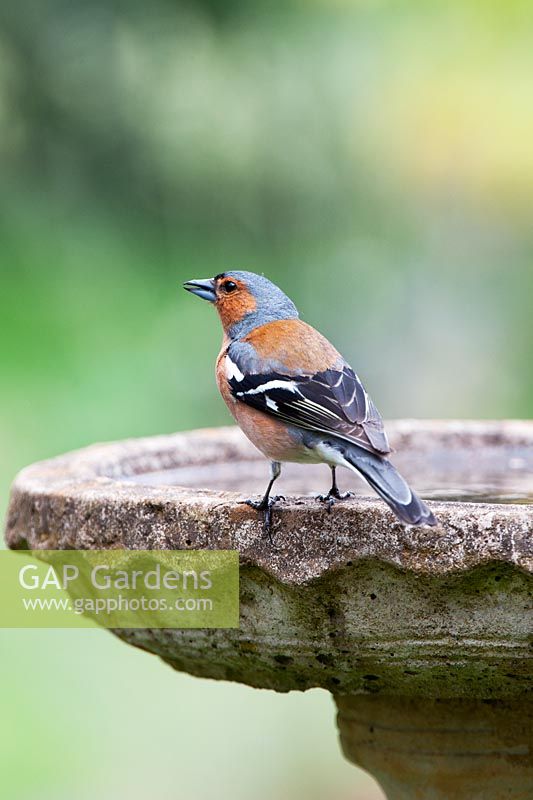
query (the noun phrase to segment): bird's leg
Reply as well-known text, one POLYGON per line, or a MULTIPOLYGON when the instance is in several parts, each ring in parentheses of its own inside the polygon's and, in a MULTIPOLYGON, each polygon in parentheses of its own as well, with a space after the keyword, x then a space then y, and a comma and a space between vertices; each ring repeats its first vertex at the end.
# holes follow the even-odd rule
POLYGON ((331 466, 332 474, 332 485, 329 491, 329 496, 335 499, 345 499, 351 496, 353 496, 353 492, 341 493, 338 487, 336 480, 336 466, 331 466))
POLYGON ((337 485, 336 478, 336 467, 331 465, 332 477, 332 485, 327 495, 319 495, 317 500, 327 505, 328 512, 330 512, 336 500, 341 500, 353 496, 353 492, 341 493, 337 485))
POLYGON ((270 497, 270 492, 275 481, 281 473, 281 463, 276 461, 272 461, 270 467, 270 472, 271 478, 265 493, 261 501, 257 501, 249 499, 242 502, 257 510, 264 512, 264 526, 269 535, 270 540, 272 544, 271 530, 272 518, 272 508, 278 500, 285 500, 283 496, 270 497))

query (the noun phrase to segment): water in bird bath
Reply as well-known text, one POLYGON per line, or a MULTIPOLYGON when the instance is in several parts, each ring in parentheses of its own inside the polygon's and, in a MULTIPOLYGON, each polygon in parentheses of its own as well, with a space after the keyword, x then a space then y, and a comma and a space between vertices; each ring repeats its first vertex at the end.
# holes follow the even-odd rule
MULTIPOLYGON (((394 454, 392 460, 422 497, 431 500, 450 502, 521 504, 533 504, 533 449, 528 447, 486 445, 480 448, 456 447, 448 449, 441 445, 432 450, 426 449, 422 452, 407 449, 394 454)), ((156 486, 175 486, 222 491, 235 491, 246 495, 263 493, 268 479, 268 461, 258 458, 251 460, 224 461, 170 468, 131 475, 126 479, 141 485, 156 486)), ((327 491, 330 479, 329 468, 323 465, 284 464, 282 474, 276 485, 277 492, 291 496, 311 495, 327 491)), ((344 491, 349 490, 360 496, 369 496, 371 492, 366 483, 349 470, 339 469, 337 473, 340 488, 344 491)))
POLYGON ((483 503, 510 504, 533 504, 533 493, 526 494, 519 492, 499 492, 497 487, 487 485, 483 486, 456 488, 452 488, 433 490, 421 490, 420 493, 424 499, 448 502, 483 503))

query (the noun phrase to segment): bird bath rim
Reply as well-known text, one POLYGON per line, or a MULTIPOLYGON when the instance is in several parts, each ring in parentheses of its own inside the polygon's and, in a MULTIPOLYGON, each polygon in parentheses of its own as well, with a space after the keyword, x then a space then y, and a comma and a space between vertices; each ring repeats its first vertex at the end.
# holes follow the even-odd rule
MULTIPOLYGON (((439 528, 407 527, 398 522, 378 497, 358 496, 336 505, 330 515, 310 496, 290 496, 279 506, 274 523, 275 548, 271 547, 256 512, 238 502, 258 490, 267 476, 267 463, 235 426, 99 444, 26 467, 15 479, 6 526, 6 541, 11 548, 91 548, 100 537, 102 513, 110 522, 101 546, 135 548, 238 548, 245 563, 248 559, 287 584, 301 584, 355 560, 375 559, 420 573, 439 574, 468 569, 490 561, 505 561, 527 571, 533 570, 533 552, 530 535, 533 528, 533 507, 525 503, 488 503, 434 500, 430 505, 441 521, 439 528), (240 492, 146 483, 138 477, 188 468, 201 482, 201 473, 214 465, 244 465, 244 473, 237 476, 240 492), (305 534, 305 547, 295 562, 293 550, 305 534), (185 530, 196 526, 195 534, 188 536, 185 530)), ((387 426, 395 452, 393 458, 417 489, 425 473, 446 467, 446 459, 467 457, 462 466, 469 478, 488 453, 488 464, 523 464, 523 469, 514 469, 513 479, 533 475, 533 421, 432 421, 396 420, 387 426)), ((322 490, 327 480, 325 468, 294 465, 292 474, 304 475, 310 489, 322 490)))

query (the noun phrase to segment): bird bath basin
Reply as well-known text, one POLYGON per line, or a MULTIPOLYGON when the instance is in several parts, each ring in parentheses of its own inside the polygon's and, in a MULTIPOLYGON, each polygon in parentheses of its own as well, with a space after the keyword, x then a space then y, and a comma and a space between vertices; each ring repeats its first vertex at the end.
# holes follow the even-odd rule
POLYGON ((6 541, 11 548, 238 549, 241 557, 239 630, 192 630, 148 629, 115 631, 121 638, 158 655, 175 668, 199 676, 237 681, 279 691, 321 687, 333 692, 339 709, 338 722, 345 756, 374 774, 390 798, 533 798, 533 536, 533 424, 524 422, 419 422, 405 420, 387 425, 397 467, 431 506, 441 523, 437 528, 403 527, 388 509, 348 472, 339 476, 342 489, 357 489, 358 494, 327 512, 312 495, 328 488, 329 468, 287 465, 276 489, 287 497, 275 510, 272 546, 255 511, 237 501, 264 490, 269 466, 236 428, 216 429, 98 445, 25 468, 14 482, 6 527, 6 541))

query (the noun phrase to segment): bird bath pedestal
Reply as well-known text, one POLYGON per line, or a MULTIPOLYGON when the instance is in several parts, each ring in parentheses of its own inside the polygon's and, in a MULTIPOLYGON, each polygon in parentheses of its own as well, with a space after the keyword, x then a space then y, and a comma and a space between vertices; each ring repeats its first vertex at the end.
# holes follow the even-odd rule
MULTIPOLYGON (((380 500, 360 495, 336 505, 330 514, 309 494, 327 489, 329 469, 287 465, 277 487, 288 498, 275 510, 272 545, 255 510, 237 502, 264 489, 269 466, 235 428, 209 430, 95 446, 29 467, 20 473, 13 486, 5 537, 10 548, 239 549, 241 624, 238 630, 120 630, 115 633, 127 642, 155 653, 179 671, 281 691, 323 687, 335 695, 342 748, 347 758, 373 773, 391 800, 458 798, 486 800, 533 797, 532 540, 533 424, 520 422, 397 422, 388 426, 398 468, 426 499, 442 523, 436 528, 404 528, 380 500)), ((353 488, 353 476, 346 472, 342 488, 353 488)))

